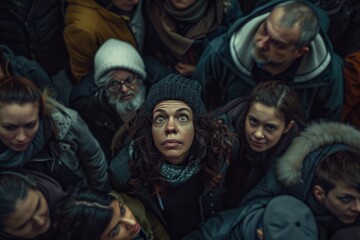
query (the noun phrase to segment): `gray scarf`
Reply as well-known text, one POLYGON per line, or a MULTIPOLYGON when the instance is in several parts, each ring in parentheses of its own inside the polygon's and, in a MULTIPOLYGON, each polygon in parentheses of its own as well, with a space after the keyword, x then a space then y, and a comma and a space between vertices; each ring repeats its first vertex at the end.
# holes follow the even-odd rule
POLYGON ((31 159, 31 157, 38 153, 43 147, 45 144, 44 130, 44 126, 43 121, 40 121, 39 125, 39 129, 31 143, 26 150, 22 151, 14 151, 6 147, 6 151, 0 152, 0 165, 2 169, 17 168, 21 167, 31 159))
POLYGON ((192 161, 188 164, 184 166, 180 165, 173 165, 165 163, 165 162, 161 164, 160 169, 160 173, 162 177, 163 180, 170 184, 170 186, 177 186, 185 182, 195 175, 201 170, 202 166, 199 159, 198 160, 192 161))

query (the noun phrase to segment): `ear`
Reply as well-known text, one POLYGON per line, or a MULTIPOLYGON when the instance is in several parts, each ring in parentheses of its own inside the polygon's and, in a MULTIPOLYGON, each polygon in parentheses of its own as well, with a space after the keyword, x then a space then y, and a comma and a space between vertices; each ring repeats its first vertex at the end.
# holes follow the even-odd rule
POLYGON ((325 195, 325 191, 324 190, 321 186, 317 185, 314 185, 313 188, 313 194, 316 199, 321 203, 323 203, 325 195))
POLYGON ((294 120, 291 120, 284 131, 283 134, 287 133, 290 129, 294 126, 295 122, 294 120))
POLYGON ((303 47, 301 48, 297 50, 296 49, 295 56, 296 59, 301 57, 306 54, 310 51, 310 48, 308 47, 303 47))

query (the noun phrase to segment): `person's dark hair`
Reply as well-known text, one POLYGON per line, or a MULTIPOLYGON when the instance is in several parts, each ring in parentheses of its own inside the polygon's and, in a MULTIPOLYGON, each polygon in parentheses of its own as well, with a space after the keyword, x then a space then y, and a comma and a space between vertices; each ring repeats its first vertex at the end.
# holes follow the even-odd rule
POLYGON ((17 172, 9 171, 0 172, 0 236, 7 233, 3 232, 5 226, 4 225, 5 220, 15 211, 16 204, 20 199, 20 201, 25 199, 30 189, 31 190, 37 190, 36 183, 33 179, 26 175, 17 172))
POLYGON ((265 105, 269 107, 274 107, 280 115, 279 118, 284 120, 286 127, 290 122, 292 120, 296 120, 297 122, 302 124, 303 120, 300 108, 299 100, 298 100, 296 92, 284 82, 278 81, 268 81, 259 84, 254 88, 249 97, 249 107, 254 103, 260 103, 265 105))
POLYGON ((39 107, 39 112, 40 116, 48 115, 49 111, 50 110, 45 107, 45 103, 47 95, 46 90, 43 94, 41 91, 33 82, 28 79, 24 77, 8 76, 0 80, 0 107, 4 104, 13 104, 15 103, 21 105, 28 103, 38 103, 39 107))
POLYGON ((282 27, 290 28, 296 25, 299 25, 300 31, 300 37, 296 45, 297 48, 308 46, 312 40, 314 40, 316 36, 319 31, 319 25, 318 18, 316 14, 313 9, 306 4, 298 1, 287 1, 289 2, 282 3, 275 6, 274 9, 283 8, 284 14, 281 19, 282 27))
POLYGON ((69 194, 64 197, 57 207, 55 224, 54 225, 55 230, 61 238, 59 239, 70 240, 74 239, 79 240, 98 240, 104 232, 112 219, 114 212, 113 208, 110 205, 113 200, 116 200, 114 196, 93 190, 87 189, 76 189, 73 191, 69 191, 69 194))
POLYGON ((341 150, 343 151, 338 151, 331 154, 322 159, 317 166, 314 178, 314 185, 318 185, 323 188, 326 193, 333 189, 337 184, 355 189, 360 192, 360 152, 347 150, 341 150))
MULTIPOLYGON (((205 115, 199 114, 193 111, 195 132, 195 136, 194 141, 190 149, 190 155, 189 159, 193 161, 200 159, 205 173, 205 177, 204 181, 208 186, 215 187, 217 186, 222 177, 219 173, 219 169, 229 158, 230 151, 232 144, 232 134, 226 126, 220 123, 210 115, 206 114, 205 115)), ((159 169, 164 159, 154 143, 152 133, 152 113, 145 114, 144 109, 141 109, 136 116, 135 121, 131 130, 132 139, 134 139, 132 147, 133 151, 132 160, 129 165, 131 174, 134 177, 130 180, 130 184, 134 186, 140 186, 140 184, 148 184, 154 187, 154 191, 164 195, 168 186, 166 182, 161 177, 159 169)))

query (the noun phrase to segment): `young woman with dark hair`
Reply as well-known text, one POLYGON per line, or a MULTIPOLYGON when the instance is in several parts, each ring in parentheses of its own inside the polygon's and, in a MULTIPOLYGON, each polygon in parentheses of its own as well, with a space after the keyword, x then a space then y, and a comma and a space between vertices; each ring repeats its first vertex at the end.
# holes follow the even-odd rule
POLYGON ((53 219, 57 203, 60 201, 64 194, 62 188, 55 180, 44 174, 36 171, 25 170, 23 171, 4 171, 0 172, 0 239, 19 240, 27 239, 42 240, 53 239, 54 236, 51 227, 53 224, 53 219))
POLYGON ((137 199, 129 196, 123 193, 121 194, 114 192, 108 194, 88 189, 75 189, 66 196, 61 202, 57 210, 55 227, 57 232, 58 240, 110 240, 114 239, 119 240, 144 239, 153 240, 168 240, 170 239, 163 227, 153 215, 145 209, 143 204, 137 199))
POLYGON ((35 84, 26 78, 10 76, 0 80, 0 168, 5 170, 23 167, 43 172, 53 177, 65 188, 71 185, 86 185, 96 189, 106 191, 109 186, 107 170, 107 163, 104 155, 97 141, 91 134, 85 123, 76 112, 62 105, 54 100, 45 93, 41 92, 35 84))
POLYGON ((170 74, 151 87, 144 105, 136 117, 132 134, 132 141, 128 149, 123 149, 111 163, 111 169, 114 187, 119 190, 124 190, 142 199, 145 205, 161 219, 172 239, 179 239, 188 232, 197 228, 199 223, 222 209, 223 184, 228 166, 232 144, 232 133, 223 125, 207 114, 200 96, 200 86, 198 82, 176 74, 170 74))

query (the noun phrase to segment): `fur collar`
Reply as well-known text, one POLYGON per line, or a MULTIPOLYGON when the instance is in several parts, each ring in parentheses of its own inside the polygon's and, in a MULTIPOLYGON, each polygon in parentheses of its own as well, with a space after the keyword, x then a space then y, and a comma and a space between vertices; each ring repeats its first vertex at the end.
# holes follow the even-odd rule
POLYGON ((284 154, 277 160, 276 167, 277 177, 280 182, 286 186, 291 186, 300 182, 302 173, 303 163, 304 160, 309 153, 323 146, 331 144, 346 144, 352 148, 360 151, 360 131, 355 128, 355 127, 341 123, 329 122, 322 122, 313 124, 308 127, 296 138, 293 141, 284 154))

